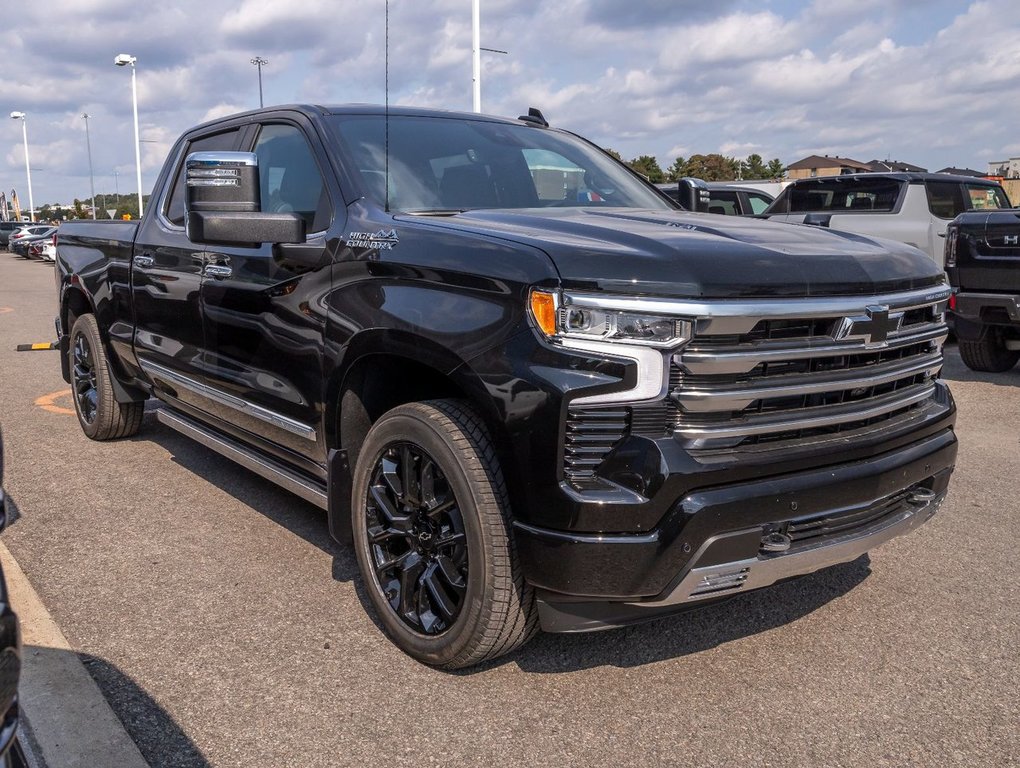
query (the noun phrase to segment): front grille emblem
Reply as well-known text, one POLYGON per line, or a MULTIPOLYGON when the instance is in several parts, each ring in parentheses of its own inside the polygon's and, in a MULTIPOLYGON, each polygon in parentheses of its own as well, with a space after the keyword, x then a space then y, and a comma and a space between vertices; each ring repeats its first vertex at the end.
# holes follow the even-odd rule
POLYGON ((903 317, 902 313, 890 314, 888 305, 869 305, 866 309, 866 316, 847 317, 843 319, 838 328, 835 336, 836 340, 859 340, 864 341, 866 347, 871 348, 883 347, 887 345, 889 335, 899 330, 903 317))

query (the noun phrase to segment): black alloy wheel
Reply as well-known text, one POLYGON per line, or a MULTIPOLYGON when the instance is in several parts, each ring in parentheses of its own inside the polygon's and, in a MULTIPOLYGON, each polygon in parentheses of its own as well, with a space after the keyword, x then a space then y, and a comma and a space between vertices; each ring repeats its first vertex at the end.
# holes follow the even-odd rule
MULTIPOLYGON (((67 358, 75 410, 81 427, 86 436, 95 440, 106 440, 127 437, 137 433, 142 421, 144 406, 144 395, 138 393, 138 398, 127 402, 120 402, 115 398, 112 374, 97 321, 92 314, 83 314, 75 320, 70 331, 67 358)), ((121 384, 121 390, 128 393, 129 387, 121 384)))
POLYGON ((72 378, 73 392, 81 419, 88 424, 93 424, 96 418, 98 406, 98 399, 97 380, 93 353, 90 341, 83 332, 79 331, 73 338, 72 347, 72 378))
POLYGON ((445 399, 408 403, 392 408, 375 421, 358 450, 353 477, 351 523, 356 557, 369 600, 384 631, 400 649, 424 663, 448 669, 464 668, 509 652, 526 642, 539 628, 533 590, 525 580, 512 535, 512 517, 506 485, 486 423, 468 402, 445 399))
POLYGON ((463 518, 457 498, 439 464, 421 447, 409 442, 397 442, 387 446, 374 467, 365 502, 366 526, 376 582, 393 612, 413 631, 430 636, 442 633, 454 624, 463 607, 467 588, 469 561, 463 518))

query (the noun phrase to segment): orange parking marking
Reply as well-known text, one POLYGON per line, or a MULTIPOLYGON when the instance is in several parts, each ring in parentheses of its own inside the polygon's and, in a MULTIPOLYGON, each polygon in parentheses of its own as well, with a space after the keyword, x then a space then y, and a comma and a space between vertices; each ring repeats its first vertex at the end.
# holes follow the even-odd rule
POLYGON ((64 415, 75 415, 75 410, 60 406, 55 404, 55 400, 65 397, 70 397, 71 393, 71 389, 64 389, 56 392, 41 396, 34 401, 35 405, 48 412, 64 415))
POLYGON ((0 314, 4 314, 15 311, 14 310, 14 308, 10 307, 0 307, 0 314))

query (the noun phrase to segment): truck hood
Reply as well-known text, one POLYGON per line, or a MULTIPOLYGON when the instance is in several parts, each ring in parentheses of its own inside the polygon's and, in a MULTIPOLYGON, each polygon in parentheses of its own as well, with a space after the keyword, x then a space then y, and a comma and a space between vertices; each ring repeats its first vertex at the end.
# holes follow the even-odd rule
MULTIPOLYGON (((428 217, 428 225, 491 236, 540 248, 551 257, 566 288, 670 296, 725 298, 757 296, 813 296, 888 293, 940 284, 945 276, 923 252, 900 243, 803 225, 781 224, 764 220, 708 214, 626 209, 565 208, 561 209, 473 210, 447 217, 428 217)), ((401 221, 424 223, 422 216, 398 216, 401 221)))

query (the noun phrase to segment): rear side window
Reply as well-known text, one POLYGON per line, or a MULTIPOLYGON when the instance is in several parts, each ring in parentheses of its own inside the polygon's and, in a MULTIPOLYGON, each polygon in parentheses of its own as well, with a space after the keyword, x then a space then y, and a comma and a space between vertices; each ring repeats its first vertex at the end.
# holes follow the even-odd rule
POLYGON ((185 194, 186 186, 184 180, 186 156, 192 152, 211 151, 227 151, 235 149, 240 129, 235 129, 198 138, 189 142, 176 173, 171 194, 166 206, 165 214, 167 219, 177 225, 183 225, 185 214, 185 194))
POLYGON ((927 181, 926 188, 930 212, 936 217, 944 219, 952 219, 967 209, 962 187, 958 182, 927 181))
POLYGON ((965 199, 971 209, 992 209, 1011 208, 1010 203, 1003 189, 997 186, 970 184, 964 183, 965 199))
POLYGON ((890 212, 894 210, 905 182, 887 178, 833 177, 787 187, 776 201, 771 213, 797 213, 820 212, 834 213, 857 212, 890 212))

